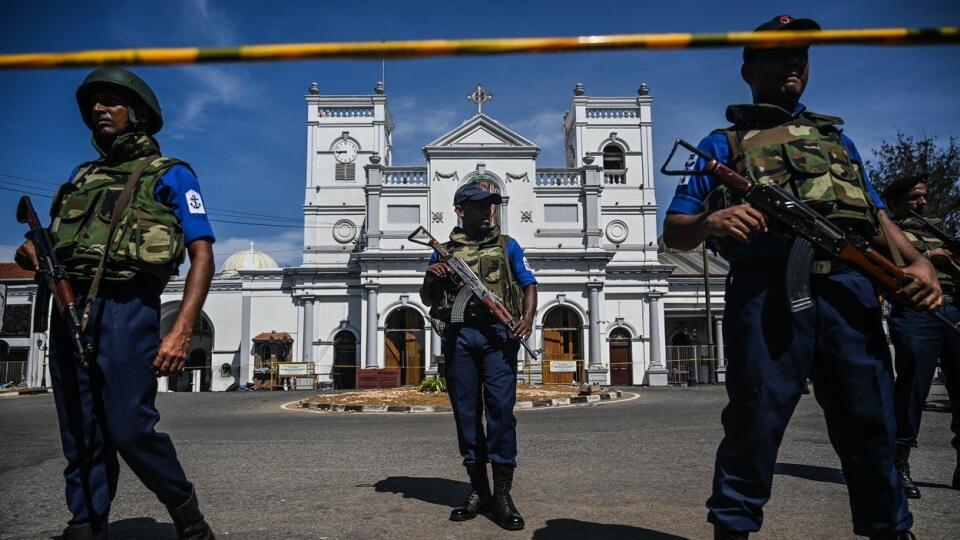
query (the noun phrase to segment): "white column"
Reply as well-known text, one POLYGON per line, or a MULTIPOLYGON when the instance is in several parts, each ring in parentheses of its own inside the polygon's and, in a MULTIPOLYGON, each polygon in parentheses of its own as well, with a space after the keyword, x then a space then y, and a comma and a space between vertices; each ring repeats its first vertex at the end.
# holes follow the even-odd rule
POLYGON ((602 364, 601 357, 601 341, 599 319, 599 293, 602 286, 601 282, 590 282, 586 284, 589 292, 588 307, 589 333, 589 351, 588 382, 592 383, 603 384, 607 383, 607 371, 602 364))
POLYGON ((652 294, 648 296, 649 308, 650 356, 650 366, 647 372, 649 386, 664 386, 668 384, 667 371, 664 364, 665 355, 664 330, 664 314, 659 294, 652 294))
POLYGON ((722 318, 717 318, 715 321, 715 326, 714 337, 716 344, 716 363, 717 383, 724 383, 726 370, 724 349, 723 328, 723 322, 722 318))
POLYGON ((303 321, 303 336, 301 362, 312 362, 313 343, 314 339, 313 335, 314 325, 314 314, 315 302, 313 297, 305 297, 303 301, 303 308, 304 312, 303 321))
POLYGON ((244 386, 251 381, 251 346, 251 296, 243 296, 241 300, 241 330, 238 363, 236 377, 236 384, 239 386, 244 386))
POLYGON ((428 359, 427 370, 433 373, 437 373, 439 360, 442 355, 442 337, 436 330, 432 324, 430 325, 431 347, 431 357, 428 359))
POLYGON ((365 346, 363 352, 365 358, 364 367, 368 369, 373 369, 378 367, 378 350, 377 346, 378 336, 378 284, 365 284, 364 287, 367 291, 366 329, 365 342, 365 346))
POLYGON ((193 369, 191 371, 192 383, 192 387, 191 392, 200 392, 201 388, 201 369, 193 369))
POLYGON ((157 378, 158 387, 157 392, 167 392, 169 388, 168 389, 169 376, 162 376, 157 378))

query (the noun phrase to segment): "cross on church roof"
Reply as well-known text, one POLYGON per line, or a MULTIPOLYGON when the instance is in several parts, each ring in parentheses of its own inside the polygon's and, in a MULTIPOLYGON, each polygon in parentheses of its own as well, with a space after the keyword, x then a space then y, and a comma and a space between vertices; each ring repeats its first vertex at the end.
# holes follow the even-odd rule
POLYGON ((477 104, 478 110, 478 114, 482 114, 482 107, 484 103, 493 99, 493 95, 484 89, 483 85, 478 84, 473 92, 467 95, 468 100, 477 104))

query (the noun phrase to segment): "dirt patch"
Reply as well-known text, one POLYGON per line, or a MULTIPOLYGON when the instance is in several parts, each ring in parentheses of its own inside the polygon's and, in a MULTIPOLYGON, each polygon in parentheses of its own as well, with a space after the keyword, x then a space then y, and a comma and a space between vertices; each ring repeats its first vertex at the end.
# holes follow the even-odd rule
MULTIPOLYGON (((318 395, 305 401, 313 403, 402 406, 450 406, 450 402, 446 393, 430 393, 420 392, 413 386, 394 388, 351 391, 337 394, 318 395)), ((517 390, 517 401, 529 401, 553 399, 564 399, 577 395, 579 387, 568 385, 531 385, 523 383, 518 383, 517 390)))

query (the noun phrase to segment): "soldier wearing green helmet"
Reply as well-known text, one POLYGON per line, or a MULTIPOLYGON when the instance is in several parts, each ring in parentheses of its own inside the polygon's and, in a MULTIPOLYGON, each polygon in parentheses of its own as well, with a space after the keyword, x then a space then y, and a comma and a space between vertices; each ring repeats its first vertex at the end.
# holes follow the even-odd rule
MULTIPOLYGON (((179 538, 208 539, 215 538, 201 511, 195 490, 186 477, 169 436, 154 429, 160 415, 154 405, 158 376, 177 375, 183 370, 193 329, 213 276, 213 232, 207 218, 198 181, 188 163, 162 155, 154 135, 164 126, 159 100, 149 86, 136 74, 119 67, 102 67, 91 72, 77 89, 76 98, 82 120, 91 131, 98 158, 78 165, 53 200, 50 231, 56 255, 70 279, 84 320, 83 339, 93 347, 85 369, 70 343, 69 332, 56 312, 51 321, 51 375, 66 463, 65 473, 67 505, 73 516, 63 534, 66 539, 107 539, 109 511, 118 485, 119 455, 169 510, 179 538), (181 305, 170 331, 161 340, 159 322, 160 295, 171 276, 176 275, 186 253, 191 258, 181 305)), ((17 262, 27 270, 39 269, 34 246, 28 241, 17 250, 17 262)))

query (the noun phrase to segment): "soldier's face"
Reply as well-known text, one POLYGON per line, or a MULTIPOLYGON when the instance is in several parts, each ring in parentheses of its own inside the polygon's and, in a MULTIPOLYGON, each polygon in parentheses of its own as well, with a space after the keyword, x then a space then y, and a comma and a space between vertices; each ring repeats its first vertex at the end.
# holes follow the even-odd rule
POLYGON ((757 50, 751 60, 743 65, 742 72, 743 78, 751 87, 757 102, 780 104, 799 100, 809 80, 809 69, 807 48, 785 48, 763 49, 757 50))
POLYGON ((908 194, 904 196, 904 205, 906 209, 922 213, 923 210, 927 203, 926 197, 927 195, 927 186, 923 183, 919 183, 911 189, 911 190, 908 194))
POLYGON ((95 136, 115 136, 124 132, 130 126, 130 119, 127 102, 119 93, 107 91, 101 91, 92 95, 89 104, 91 117, 95 136))
POLYGON ((468 201, 461 207, 457 208, 457 213, 460 218, 464 228, 472 230, 483 227, 489 227, 492 223, 492 219, 497 205, 490 203, 489 199, 485 201, 468 201))

